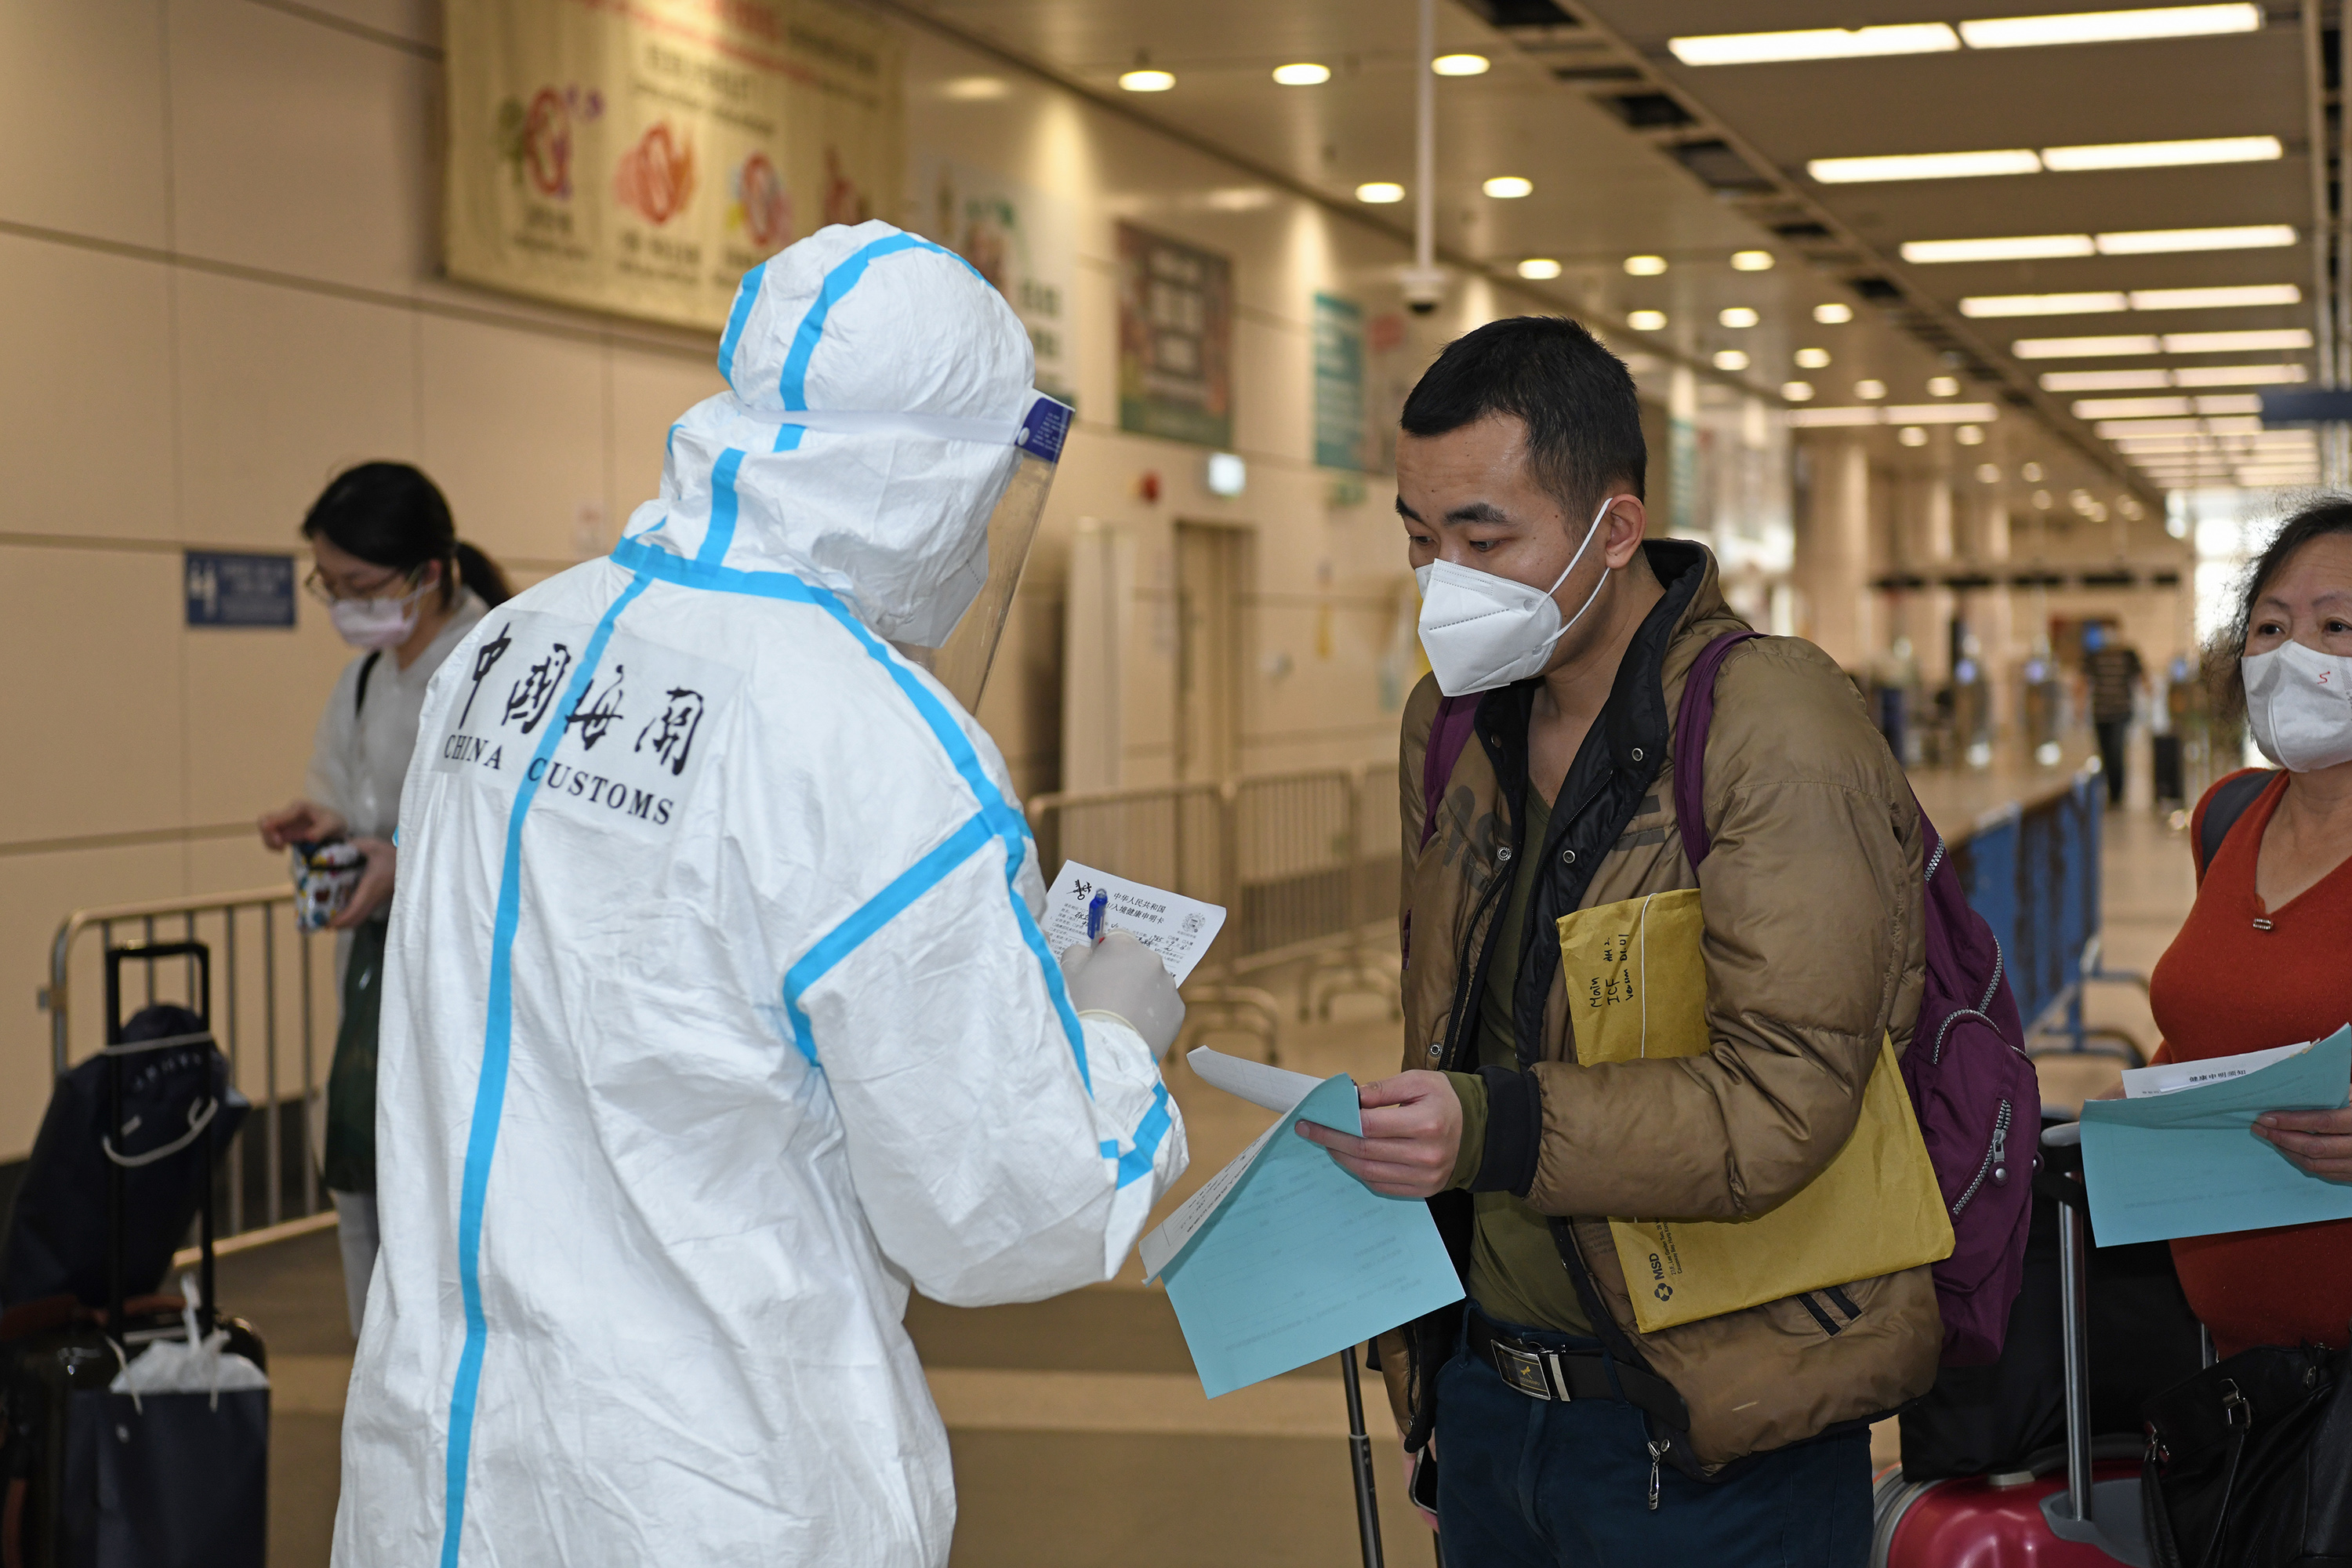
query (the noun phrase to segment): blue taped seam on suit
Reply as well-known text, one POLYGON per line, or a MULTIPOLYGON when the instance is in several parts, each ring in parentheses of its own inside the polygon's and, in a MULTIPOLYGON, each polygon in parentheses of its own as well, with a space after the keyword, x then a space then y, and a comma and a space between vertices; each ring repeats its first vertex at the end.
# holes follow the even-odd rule
POLYGON ((829 270, 822 282, 817 297, 798 323, 780 376, 779 390, 786 410, 805 411, 805 376, 831 309, 856 286, 871 262, 895 253, 910 249, 929 250, 961 262, 977 277, 982 275, 957 253, 912 235, 898 234, 867 244, 829 270))
MULTIPOLYGON (((464 1163, 458 1218, 458 1265, 467 1332, 452 1391, 446 1468, 443 1568, 457 1568, 472 1427, 486 1345, 487 1321, 481 1302, 478 1260, 487 1185, 502 1113, 512 1029, 512 952, 520 913, 521 835, 526 816, 540 788, 537 765, 527 769, 510 811, 491 941, 489 980, 484 1044, 464 1163)), ((652 583, 653 576, 640 573, 614 600, 593 631, 557 710, 568 714, 583 701, 621 613, 652 583)), ((567 731, 560 719, 548 729, 534 752, 534 765, 549 759, 567 731)))
POLYGON ((787 971, 783 987, 785 1006, 794 1030, 794 1045, 813 1066, 818 1061, 812 1028, 800 1001, 806 990, 889 921, 959 867, 992 837, 985 812, 977 813, 948 838, 893 880, 814 945, 787 971))
POLYGON ((1006 878, 1008 895, 1023 940, 1041 964, 1045 983, 1088 1093, 1093 1092, 1082 1027, 1068 999, 1061 972, 1016 887, 1030 837, 1026 820, 1003 797, 987 775, 968 739, 940 702, 832 593, 784 572, 750 572, 669 554, 636 539, 623 539, 611 557, 625 568, 688 587, 795 602, 824 609, 886 669, 940 743, 1007 848, 1006 878))
POLYGON ((740 503, 735 481, 745 453, 730 447, 721 453, 713 467, 710 510, 705 535, 696 559, 714 564, 722 561, 733 540, 740 503))
POLYGON ((1155 1082, 1152 1104, 1139 1121, 1131 1139, 1132 1149, 1122 1155, 1114 1142, 1105 1142, 1099 1146, 1102 1156, 1118 1162, 1116 1186, 1121 1188, 1151 1173, 1158 1148, 1173 1124, 1169 1106, 1169 1093, 1163 1080, 1155 1082))
POLYGON ((734 388, 733 358, 761 285, 766 263, 763 261, 751 268, 740 282, 736 297, 718 352, 718 365, 730 388, 734 388))

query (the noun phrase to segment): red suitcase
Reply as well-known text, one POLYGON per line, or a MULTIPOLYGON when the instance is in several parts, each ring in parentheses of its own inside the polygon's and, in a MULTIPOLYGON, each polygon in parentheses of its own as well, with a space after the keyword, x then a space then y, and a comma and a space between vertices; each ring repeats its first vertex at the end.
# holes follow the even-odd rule
MULTIPOLYGON (((2070 1201, 2063 1209, 2060 1239, 2066 1430, 2065 1455, 2034 1469, 1989 1476, 1911 1482, 1893 1469, 1877 1481, 1871 1568, 2110 1568, 2116 1563, 2149 1568, 2139 1500, 2139 1455, 2093 1451, 2090 1434, 2084 1218, 2081 1208, 2070 1201)), ((2046 1145, 2078 1142, 2078 1123, 2050 1127, 2042 1135, 2046 1145)))

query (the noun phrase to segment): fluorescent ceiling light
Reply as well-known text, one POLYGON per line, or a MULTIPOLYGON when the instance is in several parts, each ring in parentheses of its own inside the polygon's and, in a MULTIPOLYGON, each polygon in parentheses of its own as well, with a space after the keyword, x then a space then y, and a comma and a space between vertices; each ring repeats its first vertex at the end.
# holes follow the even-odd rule
POLYGON ((2309 370, 2301 364, 2251 364, 2187 367, 2178 367, 2172 373, 2172 384, 2183 387, 2294 384, 2307 381, 2309 370))
POLYGON ((1154 68, 1138 68, 1122 73, 1118 79, 1118 85, 1123 89, 1133 92, 1158 92, 1171 89, 1175 84, 1175 78, 1171 72, 1154 68))
POLYGON ((941 84, 940 95, 953 101, 982 101, 997 100, 1010 95, 1011 85, 1003 79, 982 75, 951 79, 941 84))
POLYGON ((1970 48, 1993 48, 2064 45, 2198 36, 2257 31, 2263 25, 2263 11, 2254 4, 2220 4, 2157 8, 1965 20, 1958 24, 1959 34, 1970 48))
POLYGON ((1853 391, 1855 398, 1866 401, 1883 399, 1887 394, 1886 384, 1881 380, 1870 378, 1856 382, 1853 391))
POLYGON ((1645 277, 1661 275, 1668 269, 1668 263, 1664 258, 1654 255, 1636 255, 1627 257, 1622 263, 1623 270, 1630 276, 1645 277))
POLYGON ((1775 258, 1771 252, 1757 249, 1745 249, 1733 252, 1728 261, 1733 269, 1746 272, 1758 272, 1770 270, 1775 265, 1775 258))
POLYGON ((2038 379, 2042 390, 2054 393, 2098 392, 2159 389, 2174 385, 2168 372, 2159 369, 2133 369, 2126 370, 2073 371, 2046 373, 2038 379))
POLYGON ((2188 396, 2088 399, 2074 402, 2070 411, 2076 418, 2086 419, 2188 416, 2196 412, 2188 396))
POLYGON ((2189 332, 2166 334, 2163 339, 2164 352, 2180 353, 2309 349, 2314 337, 2308 329, 2296 328, 2259 331, 2189 332))
POLYGON ((1391 182, 1370 182, 1360 184, 1354 189, 1357 200, 1369 204, 1381 205, 1400 203, 1406 194, 1403 185, 1391 182))
POLYGON ((2296 244, 2296 231, 2290 224, 2105 233, 2095 237, 2098 253, 2104 255, 2146 254, 2283 247, 2296 244))
POLYGON ((1990 403, 1939 404, 1887 406, 1883 411, 1886 422, 1892 424, 1954 424, 1991 422, 1999 417, 1998 409, 1990 403))
POLYGON ((1512 199, 1524 197, 1531 194, 1533 188, 1531 181, 1522 176, 1503 175, 1487 178, 1482 184, 1483 193, 1491 198, 1512 199))
POLYGON ((1646 332, 1661 331, 1668 324, 1668 319, 1664 312, 1653 310, 1638 310, 1629 313, 1627 320, 1628 325, 1634 331, 1646 332))
POLYGON ((1961 315, 1971 319, 2118 312, 2130 309, 2128 297, 2122 291, 2084 292, 1966 297, 1958 301, 1961 315))
POLYGON ((1962 446, 1975 446, 1982 444, 1985 437, 1982 428, 1976 425, 1963 425, 1955 431, 1955 439, 1962 446))
POLYGON ((1813 308, 1812 316, 1815 321, 1822 324, 1843 324, 1853 321, 1853 312, 1852 307, 1843 302, 1832 301, 1817 305, 1813 308))
POLYGON ((2042 163, 2031 149, 1809 159, 1805 171, 1814 181, 1824 184, 1852 184, 2027 174, 2042 172, 2042 163))
POLYGON ((2164 353, 2162 341, 2154 334, 2026 339, 2016 340, 2011 346, 2011 354, 2021 359, 2105 356, 2164 353))
POLYGON ((1718 312, 1718 321, 1724 327, 1733 329, 1743 329, 1754 327, 1760 320, 1759 312, 1751 308, 1742 306, 1726 307, 1718 312))
POLYGON ((1960 38, 1948 25, 1940 22, 1872 26, 1697 36, 1669 38, 1668 48, 1682 64, 1696 67, 1954 51, 1960 47, 1960 38))
POLYGON ((1790 426, 1800 427, 1832 427, 1874 426, 1881 423, 1879 408, 1865 405, 1812 408, 1790 411, 1787 417, 1790 426))
POLYGON ((1809 347, 1797 350, 1793 356, 1794 363, 1801 368, 1819 369, 1827 367, 1832 362, 1832 357, 1826 350, 1816 347, 1809 347))
POLYGON ((1815 396, 1815 389, 1811 383, 1800 380, 1792 380, 1782 384, 1781 395, 1787 401, 1793 403, 1808 402, 1815 396))
POLYGON ((1898 431, 1898 438, 1901 444, 1907 447, 1916 447, 1925 446, 1928 439, 1927 430, 1916 425, 1904 427, 1898 431))
POLYGON ((2157 418, 2097 422, 2093 425, 2094 433, 2107 439, 2137 435, 2153 435, 2200 433, 2215 435, 2250 435, 2261 433, 2261 422, 2258 416, 2206 419, 2188 418, 2157 418))
POLYGON ((1486 74, 1491 67, 1488 58, 1479 54, 1464 52, 1442 55, 1433 59, 1431 68, 1437 75, 1450 77, 1471 77, 1486 74))
POLYGON ((1278 66, 1272 73, 1274 80, 1278 84, 1287 86, 1306 86, 1319 85, 1328 81, 1332 73, 1328 66, 1311 62, 1299 62, 1278 66))
POLYGON ((1728 372, 1739 372, 1748 368, 1750 362, 1748 353, 1733 348, 1716 352, 1712 357, 1712 363, 1717 370, 1728 372))
POLYGON ((1558 279, 1562 273, 1562 265, 1559 260, 1551 258, 1530 258, 1517 263, 1517 272, 1521 279, 1531 280, 1549 280, 1558 279))
POLYGON ((2209 309, 2293 305, 2300 303, 2303 297, 2298 285, 2289 284, 2184 288, 2135 290, 2129 296, 2131 309, 2141 310, 2209 309))
POLYGON ((2042 150, 2042 163, 2053 172, 2066 172, 2273 161, 2284 156, 2283 142, 2273 135, 2052 147, 2042 150))
POLYGON ((1901 244, 1901 258, 1916 264, 1954 263, 2086 257, 2097 254, 2097 247, 2090 235, 2077 234, 1915 241, 1901 244))
POLYGON ((1926 387, 1931 396, 1945 397, 1957 395, 1960 389, 1960 384, 1957 378, 1942 375, 1929 378, 1926 387))
MULTIPOLYGON (((2255 395, 2200 395, 2194 399, 2196 413, 2206 416, 2257 414, 2261 411, 2261 398, 2255 395)), ((2307 437, 2311 432, 2293 432, 2307 437)))

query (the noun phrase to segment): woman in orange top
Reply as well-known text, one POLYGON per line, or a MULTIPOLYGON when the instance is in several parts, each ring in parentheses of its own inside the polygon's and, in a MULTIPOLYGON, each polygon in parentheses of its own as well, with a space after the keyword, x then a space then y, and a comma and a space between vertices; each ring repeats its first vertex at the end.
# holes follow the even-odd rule
MULTIPOLYGON (((2150 1005, 2166 1043, 2158 1059, 2186 1060, 2234 1055, 2326 1037, 2352 1020, 2352 499, 2332 498, 2292 516, 2249 574, 2234 640, 2242 653, 2228 696, 2243 703, 2258 746, 2283 769, 2231 828, 2202 873, 2193 910, 2151 976, 2150 1005)), ((2352 1319, 2352 1220, 2185 1238, 2171 1244, 2187 1298, 2225 1356, 2253 1345, 2314 1343, 2343 1348, 2352 1319)), ((2254 1129, 2298 1167, 2331 1180, 2352 1183, 2352 1110, 2267 1112, 2254 1129)), ((2200 835, 2211 791, 2198 808, 2191 840, 2200 835)))

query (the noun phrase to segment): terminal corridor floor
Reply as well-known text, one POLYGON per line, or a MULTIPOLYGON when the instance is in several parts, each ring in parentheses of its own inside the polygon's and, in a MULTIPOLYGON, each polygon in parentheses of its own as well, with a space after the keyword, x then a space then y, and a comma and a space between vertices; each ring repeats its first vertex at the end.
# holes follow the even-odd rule
MULTIPOLYGON (((960 1497, 954 1568, 1341 1567, 1359 1562, 1340 1386, 1330 1361, 1211 1402, 1203 1399, 1165 1294, 1143 1285, 1133 1259, 1120 1279, 1044 1303, 966 1311, 916 1299, 907 1318, 950 1431, 960 1497)), ((270 1562, 278 1568, 324 1568, 338 1482, 337 1430, 352 1347, 344 1320, 336 1237, 322 1231, 221 1259, 223 1305, 250 1319, 268 1340, 276 1384, 270 1562)), ((2139 804, 2107 818, 2105 909, 2108 968, 2145 974, 2169 941, 2194 894, 2184 835, 2139 804)), ((1395 1026, 1368 997, 1341 998, 1342 1022, 1286 1026, 1283 1064, 1307 1073, 1384 1077, 1398 1062, 1395 1026)), ((1265 1113, 1206 1087, 1181 1067, 1169 1076, 1190 1128, 1193 1164, 1168 1207, 1220 1168, 1265 1125, 1265 1113)), ((1433 1561, 1428 1532, 1404 1501, 1392 1439, 1380 1441, 1377 1482, 1389 1562, 1408 1566, 1433 1561)), ((2153 1048, 2156 1038, 2142 993, 2131 984, 2098 984, 2088 991, 2088 1021, 2153 1048)), ((2115 1080, 2112 1058, 2043 1057, 2044 1098, 2070 1106, 2115 1080)), ((1390 1431, 1384 1394, 1366 1374, 1367 1417, 1377 1439, 1390 1431)), ((1250 1042, 1229 1037, 1206 1042, 1241 1052, 1250 1042)))

